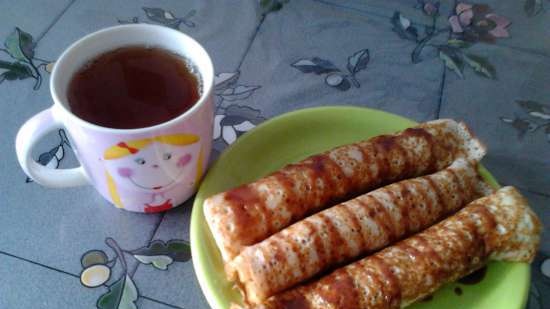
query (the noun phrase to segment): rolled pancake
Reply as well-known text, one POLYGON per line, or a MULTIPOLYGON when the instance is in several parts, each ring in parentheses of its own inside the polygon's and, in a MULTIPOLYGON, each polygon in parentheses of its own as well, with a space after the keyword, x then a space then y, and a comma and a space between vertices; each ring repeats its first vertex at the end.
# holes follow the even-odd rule
POLYGON ((386 186, 320 212, 304 219, 252 246, 247 247, 232 261, 226 267, 230 279, 236 279, 238 286, 242 287, 246 298, 251 303, 258 303, 273 295, 307 279, 329 268, 386 246, 406 236, 424 229, 443 219, 477 198, 494 192, 477 173, 477 164, 460 159, 445 169, 434 174, 406 180, 386 186))
POLYGON ((456 214, 418 234, 385 249, 371 256, 339 269, 317 281, 271 297, 263 304, 252 308, 265 309, 332 309, 402 308, 432 293, 444 284, 459 279, 482 267, 490 260, 521 262, 532 262, 540 240, 541 226, 539 220, 529 207, 526 201, 514 187, 504 187, 492 195, 476 200, 456 214))
POLYGON ((456 159, 461 157, 478 161, 485 153, 485 147, 471 133, 465 124, 448 119, 427 122, 392 135, 384 135, 353 144, 342 146, 308 158, 296 164, 291 164, 268 176, 251 183, 214 195, 204 201, 204 214, 216 243, 221 252, 224 262, 231 260, 240 252, 243 246, 252 245, 295 222, 334 203, 348 199, 353 196, 392 182, 435 172, 448 166, 456 159))

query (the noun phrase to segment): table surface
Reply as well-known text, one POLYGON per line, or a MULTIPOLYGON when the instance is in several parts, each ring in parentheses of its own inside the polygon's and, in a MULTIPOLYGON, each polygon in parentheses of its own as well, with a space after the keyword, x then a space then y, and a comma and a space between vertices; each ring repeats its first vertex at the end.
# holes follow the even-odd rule
MULTIPOLYGON (((147 251, 153 241, 188 243, 192 200, 167 213, 148 215, 125 212, 112 207, 89 186, 65 189, 45 188, 29 180, 18 166, 14 149, 14 138, 23 121, 52 104, 48 87, 50 66, 68 45, 84 35, 105 27, 127 23, 161 24, 185 32, 203 44, 212 57, 216 70, 216 99, 215 156, 240 135, 266 119, 300 108, 328 105, 358 105, 385 110, 420 121, 448 117, 464 120, 488 146, 489 152, 483 162, 503 185, 515 185, 526 195, 534 209, 546 224, 540 253, 532 267, 532 283, 528 309, 550 308, 550 0, 488 0, 465 5, 453 1, 369 0, 216 1, 212 0, 164 1, 62 1, 5 0, 1 2, 0 40, 6 43, 0 51, 0 120, 3 125, 0 143, 4 158, 0 163, 0 308, 94 308, 102 296, 126 274, 137 289, 136 308, 207 308, 188 255, 182 254, 163 270, 135 257, 137 248, 147 251), (81 258, 91 250, 103 251, 110 260, 116 254, 106 241, 122 249, 127 269, 111 262, 111 276, 107 284, 96 288, 87 288, 80 282, 81 258), (21 43, 28 57, 23 58, 14 51, 13 40, 21 43)), ((43 164, 56 168, 75 166, 76 161, 62 132, 55 132, 36 147, 35 157, 43 164)))

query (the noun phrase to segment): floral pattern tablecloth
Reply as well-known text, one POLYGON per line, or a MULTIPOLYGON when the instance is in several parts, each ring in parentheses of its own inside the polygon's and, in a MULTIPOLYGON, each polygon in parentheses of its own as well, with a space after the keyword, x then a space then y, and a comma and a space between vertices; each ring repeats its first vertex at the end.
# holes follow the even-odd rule
MULTIPOLYGON (((74 0, 40 1, 3 1, 0 26, 0 120, 3 126, 0 142, 4 156, 0 163, 0 308, 208 308, 193 272, 189 248, 189 224, 192 200, 168 213, 149 215, 127 213, 111 207, 90 186, 60 190, 41 187, 25 176, 18 166, 14 150, 14 137, 24 120, 51 105, 48 86, 49 76, 56 59, 69 44, 86 34, 108 26, 131 23, 159 24, 187 33, 203 44, 212 56, 216 70, 215 88, 216 108, 214 135, 214 158, 241 135, 267 119, 300 108, 328 105, 355 105, 381 109, 421 121, 449 117, 465 120, 488 146, 490 152, 483 162, 502 184, 516 186, 526 195, 546 226, 540 252, 532 266, 532 281, 528 309, 550 308, 550 132, 550 0, 433 1, 429 0, 304 0, 218 1, 208 0, 170 1, 92 1, 74 0)), ((65 168, 77 165, 64 129, 59 130, 36 147, 35 158, 40 164, 53 168, 65 168)))

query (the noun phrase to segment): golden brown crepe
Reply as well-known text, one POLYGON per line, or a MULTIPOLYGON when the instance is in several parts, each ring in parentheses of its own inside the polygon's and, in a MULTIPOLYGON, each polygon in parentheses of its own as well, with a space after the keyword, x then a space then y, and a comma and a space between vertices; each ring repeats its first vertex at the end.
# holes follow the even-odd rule
POLYGON ((321 154, 310 157, 296 164, 291 164, 268 176, 251 183, 210 197, 204 202, 204 214, 217 245, 221 252, 224 262, 228 262, 236 256, 244 246, 254 244, 313 213, 335 203, 385 184, 404 179, 432 173, 448 166, 455 160, 460 157, 478 161, 485 153, 485 148, 470 132, 466 125, 449 119, 431 121, 395 134, 378 136, 369 140, 339 147, 321 154))
POLYGON ((251 308, 264 309, 350 309, 385 308, 392 309, 406 306, 432 293, 444 284, 458 279, 482 267, 490 260, 521 262, 532 262, 540 241, 541 226, 539 220, 529 207, 526 201, 514 187, 504 187, 494 194, 474 201, 456 214, 418 234, 385 249, 373 255, 341 268, 315 282, 295 288, 269 298, 265 303, 251 308))
POLYGON ((307 279, 326 269, 379 249, 404 237, 428 227, 460 209, 470 202, 493 191, 478 174, 476 164, 459 159, 446 169, 431 175, 406 180, 383 187, 308 217, 254 245, 247 247, 232 261, 226 266, 230 279, 235 279, 250 303, 258 303, 273 295, 307 279))

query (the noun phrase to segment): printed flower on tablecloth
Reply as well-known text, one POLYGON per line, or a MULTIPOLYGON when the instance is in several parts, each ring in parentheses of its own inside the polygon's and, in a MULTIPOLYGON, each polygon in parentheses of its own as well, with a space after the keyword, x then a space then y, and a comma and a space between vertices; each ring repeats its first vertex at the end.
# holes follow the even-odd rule
POLYGON ((416 8, 418 8, 422 10, 425 15, 430 16, 438 15, 440 6, 440 1, 432 1, 418 0, 416 8))
POLYGON ((247 99, 255 93, 262 86, 239 84, 238 80, 240 76, 240 71, 234 72, 224 72, 216 75, 214 81, 214 92, 217 99, 215 117, 214 121, 213 146, 215 152, 220 153, 226 146, 231 144, 241 135, 250 130, 266 119, 261 115, 261 111, 247 106, 234 104, 233 102, 242 101, 247 99), (228 106, 227 102, 232 102, 228 106))
POLYGON ((215 115, 214 124, 214 140, 221 140, 228 145, 232 144, 239 136, 252 129, 258 124, 265 120, 260 111, 247 106, 231 105, 221 110, 220 109, 220 114, 215 115))
POLYGON ((510 36, 507 28, 511 23, 508 19, 502 16, 492 13, 488 5, 484 5, 474 4, 458 3, 455 9, 455 15, 449 16, 449 21, 454 36, 470 42, 482 41, 492 43, 499 38, 506 38, 510 36))
POLYGON ((402 39, 414 42, 415 47, 411 53, 411 62, 415 64, 422 62, 428 55, 439 58, 448 69, 452 71, 460 78, 464 78, 464 67, 469 67, 477 74, 485 78, 496 79, 496 70, 488 57, 471 53, 467 51, 469 47, 479 42, 492 43, 499 39, 510 37, 508 29, 511 23, 508 19, 493 12, 487 5, 471 4, 460 2, 454 7, 448 19, 448 27, 436 28, 438 19, 442 17, 440 10, 440 1, 418 0, 417 8, 421 10, 426 15, 431 17, 431 25, 425 25, 423 31, 419 30, 420 25, 414 23, 398 11, 395 12, 391 20, 394 32, 402 39))

